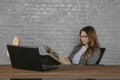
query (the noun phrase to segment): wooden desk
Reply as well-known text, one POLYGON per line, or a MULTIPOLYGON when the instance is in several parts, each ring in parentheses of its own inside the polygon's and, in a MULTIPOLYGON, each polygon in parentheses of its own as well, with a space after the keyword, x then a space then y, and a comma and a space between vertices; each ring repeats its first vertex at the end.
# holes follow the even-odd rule
POLYGON ((0 66, 0 78, 107 78, 105 79, 109 78, 120 79, 120 66, 59 66, 59 68, 55 70, 46 71, 46 72, 31 71, 27 70, 15 69, 10 66, 0 66))

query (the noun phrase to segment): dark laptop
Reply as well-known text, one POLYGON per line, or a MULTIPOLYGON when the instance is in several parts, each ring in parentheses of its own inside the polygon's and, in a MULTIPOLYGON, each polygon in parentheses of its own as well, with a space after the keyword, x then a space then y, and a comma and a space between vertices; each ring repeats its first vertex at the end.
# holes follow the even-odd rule
POLYGON ((31 70, 40 71, 44 71, 59 68, 57 66, 47 65, 42 65, 41 57, 39 51, 38 47, 31 46, 33 47, 27 46, 19 46, 11 45, 7 45, 7 47, 10 57, 11 63, 13 68, 24 69, 31 70))

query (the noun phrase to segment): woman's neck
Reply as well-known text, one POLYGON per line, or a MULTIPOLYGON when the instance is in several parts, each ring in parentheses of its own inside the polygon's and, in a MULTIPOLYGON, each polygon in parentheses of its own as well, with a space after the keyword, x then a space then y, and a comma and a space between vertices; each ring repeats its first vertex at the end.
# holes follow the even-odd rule
POLYGON ((88 48, 88 45, 83 45, 87 48, 88 48))

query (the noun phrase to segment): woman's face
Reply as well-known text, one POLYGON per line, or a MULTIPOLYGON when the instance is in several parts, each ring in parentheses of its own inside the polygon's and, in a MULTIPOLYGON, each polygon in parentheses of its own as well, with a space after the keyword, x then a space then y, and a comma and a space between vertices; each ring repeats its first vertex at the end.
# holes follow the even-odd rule
POLYGON ((80 37, 82 44, 85 44, 83 45, 88 46, 89 40, 87 33, 85 31, 81 31, 80 37))

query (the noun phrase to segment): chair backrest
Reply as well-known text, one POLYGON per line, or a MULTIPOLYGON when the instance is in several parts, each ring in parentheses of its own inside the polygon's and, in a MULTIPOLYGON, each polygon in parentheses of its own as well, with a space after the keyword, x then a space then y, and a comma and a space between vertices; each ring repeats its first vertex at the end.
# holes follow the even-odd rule
POLYGON ((99 65, 100 62, 104 53, 106 49, 107 48, 100 48, 100 57, 98 61, 97 60, 96 65, 99 65))

